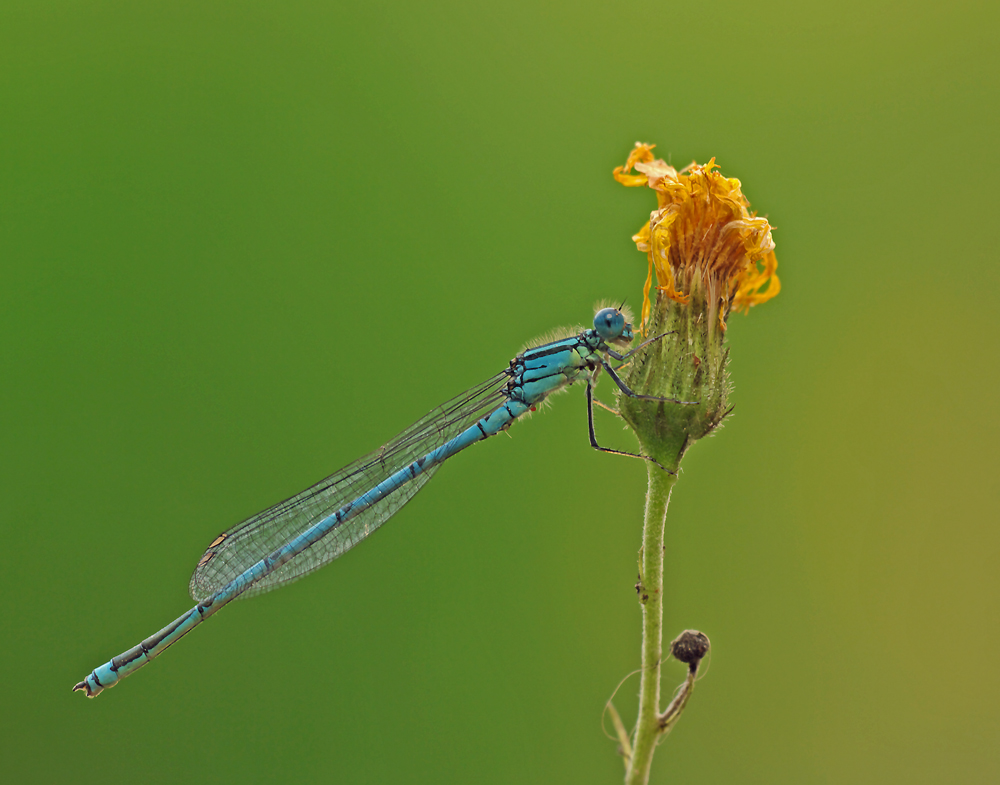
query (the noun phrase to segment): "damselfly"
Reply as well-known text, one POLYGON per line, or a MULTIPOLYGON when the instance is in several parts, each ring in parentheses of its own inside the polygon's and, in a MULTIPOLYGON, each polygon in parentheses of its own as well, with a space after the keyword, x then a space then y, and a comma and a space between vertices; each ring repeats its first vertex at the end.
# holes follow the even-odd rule
POLYGON ((623 354, 613 348, 626 349, 633 339, 633 329, 619 308, 603 308, 595 315, 593 327, 525 350, 514 358, 505 370, 427 414, 384 446, 298 494, 258 514, 215 537, 199 561, 189 584, 196 606, 151 637, 99 667, 73 688, 93 697, 137 670, 231 601, 263 593, 289 583, 335 559, 371 534, 417 493, 445 460, 471 445, 507 429, 516 419, 537 407, 549 395, 577 381, 586 381, 590 443, 597 450, 626 455, 633 454, 599 446, 594 432, 593 388, 603 368, 626 396, 680 404, 685 402, 636 394, 626 386, 608 360, 624 361, 647 344, 664 336, 657 336, 623 354))

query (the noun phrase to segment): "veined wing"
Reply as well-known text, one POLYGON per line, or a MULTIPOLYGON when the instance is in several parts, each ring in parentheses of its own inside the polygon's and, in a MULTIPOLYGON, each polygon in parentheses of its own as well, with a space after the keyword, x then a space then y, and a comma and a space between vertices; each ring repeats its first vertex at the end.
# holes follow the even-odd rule
MULTIPOLYGON (((509 377, 501 373, 434 409, 385 445, 298 494, 255 515, 218 536, 202 556, 192 576, 189 589, 193 598, 200 601, 212 595, 250 567, 320 521, 412 462, 453 438, 503 402, 502 389, 509 377)), ((333 560, 365 538, 405 505, 438 469, 435 465, 369 508, 335 527, 322 539, 250 587, 241 597, 255 596, 295 580, 333 560)))

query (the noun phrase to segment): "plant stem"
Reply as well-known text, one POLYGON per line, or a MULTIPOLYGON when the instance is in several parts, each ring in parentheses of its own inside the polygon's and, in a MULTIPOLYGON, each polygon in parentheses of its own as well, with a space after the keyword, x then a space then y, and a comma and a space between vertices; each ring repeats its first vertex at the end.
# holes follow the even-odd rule
POLYGON ((638 589, 643 618, 640 694, 638 721, 632 755, 625 780, 626 785, 645 785, 648 781, 652 759, 660 732, 659 713, 662 650, 664 533, 666 514, 672 489, 678 477, 648 462, 648 483, 641 557, 641 571, 638 589))

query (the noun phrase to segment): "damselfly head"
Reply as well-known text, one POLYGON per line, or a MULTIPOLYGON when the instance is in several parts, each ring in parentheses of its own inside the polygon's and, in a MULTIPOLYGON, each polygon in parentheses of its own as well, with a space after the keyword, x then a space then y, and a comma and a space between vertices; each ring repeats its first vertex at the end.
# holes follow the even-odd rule
POLYGON ((603 340, 618 343, 631 341, 633 336, 631 327, 622 311, 618 308, 606 307, 598 311, 594 318, 594 329, 603 340))

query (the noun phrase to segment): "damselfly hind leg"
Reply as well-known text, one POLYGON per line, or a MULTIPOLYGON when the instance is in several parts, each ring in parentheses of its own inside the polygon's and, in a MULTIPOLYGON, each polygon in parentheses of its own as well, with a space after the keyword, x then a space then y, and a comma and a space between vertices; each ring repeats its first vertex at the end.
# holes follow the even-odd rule
POLYGON ((669 474, 676 475, 676 473, 668 469, 651 457, 643 455, 615 449, 600 446, 597 441, 594 423, 593 408, 595 401, 593 394, 593 378, 587 380, 587 392, 588 414, 589 433, 591 446, 596 450, 607 453, 637 458, 651 462, 665 471, 669 474))

